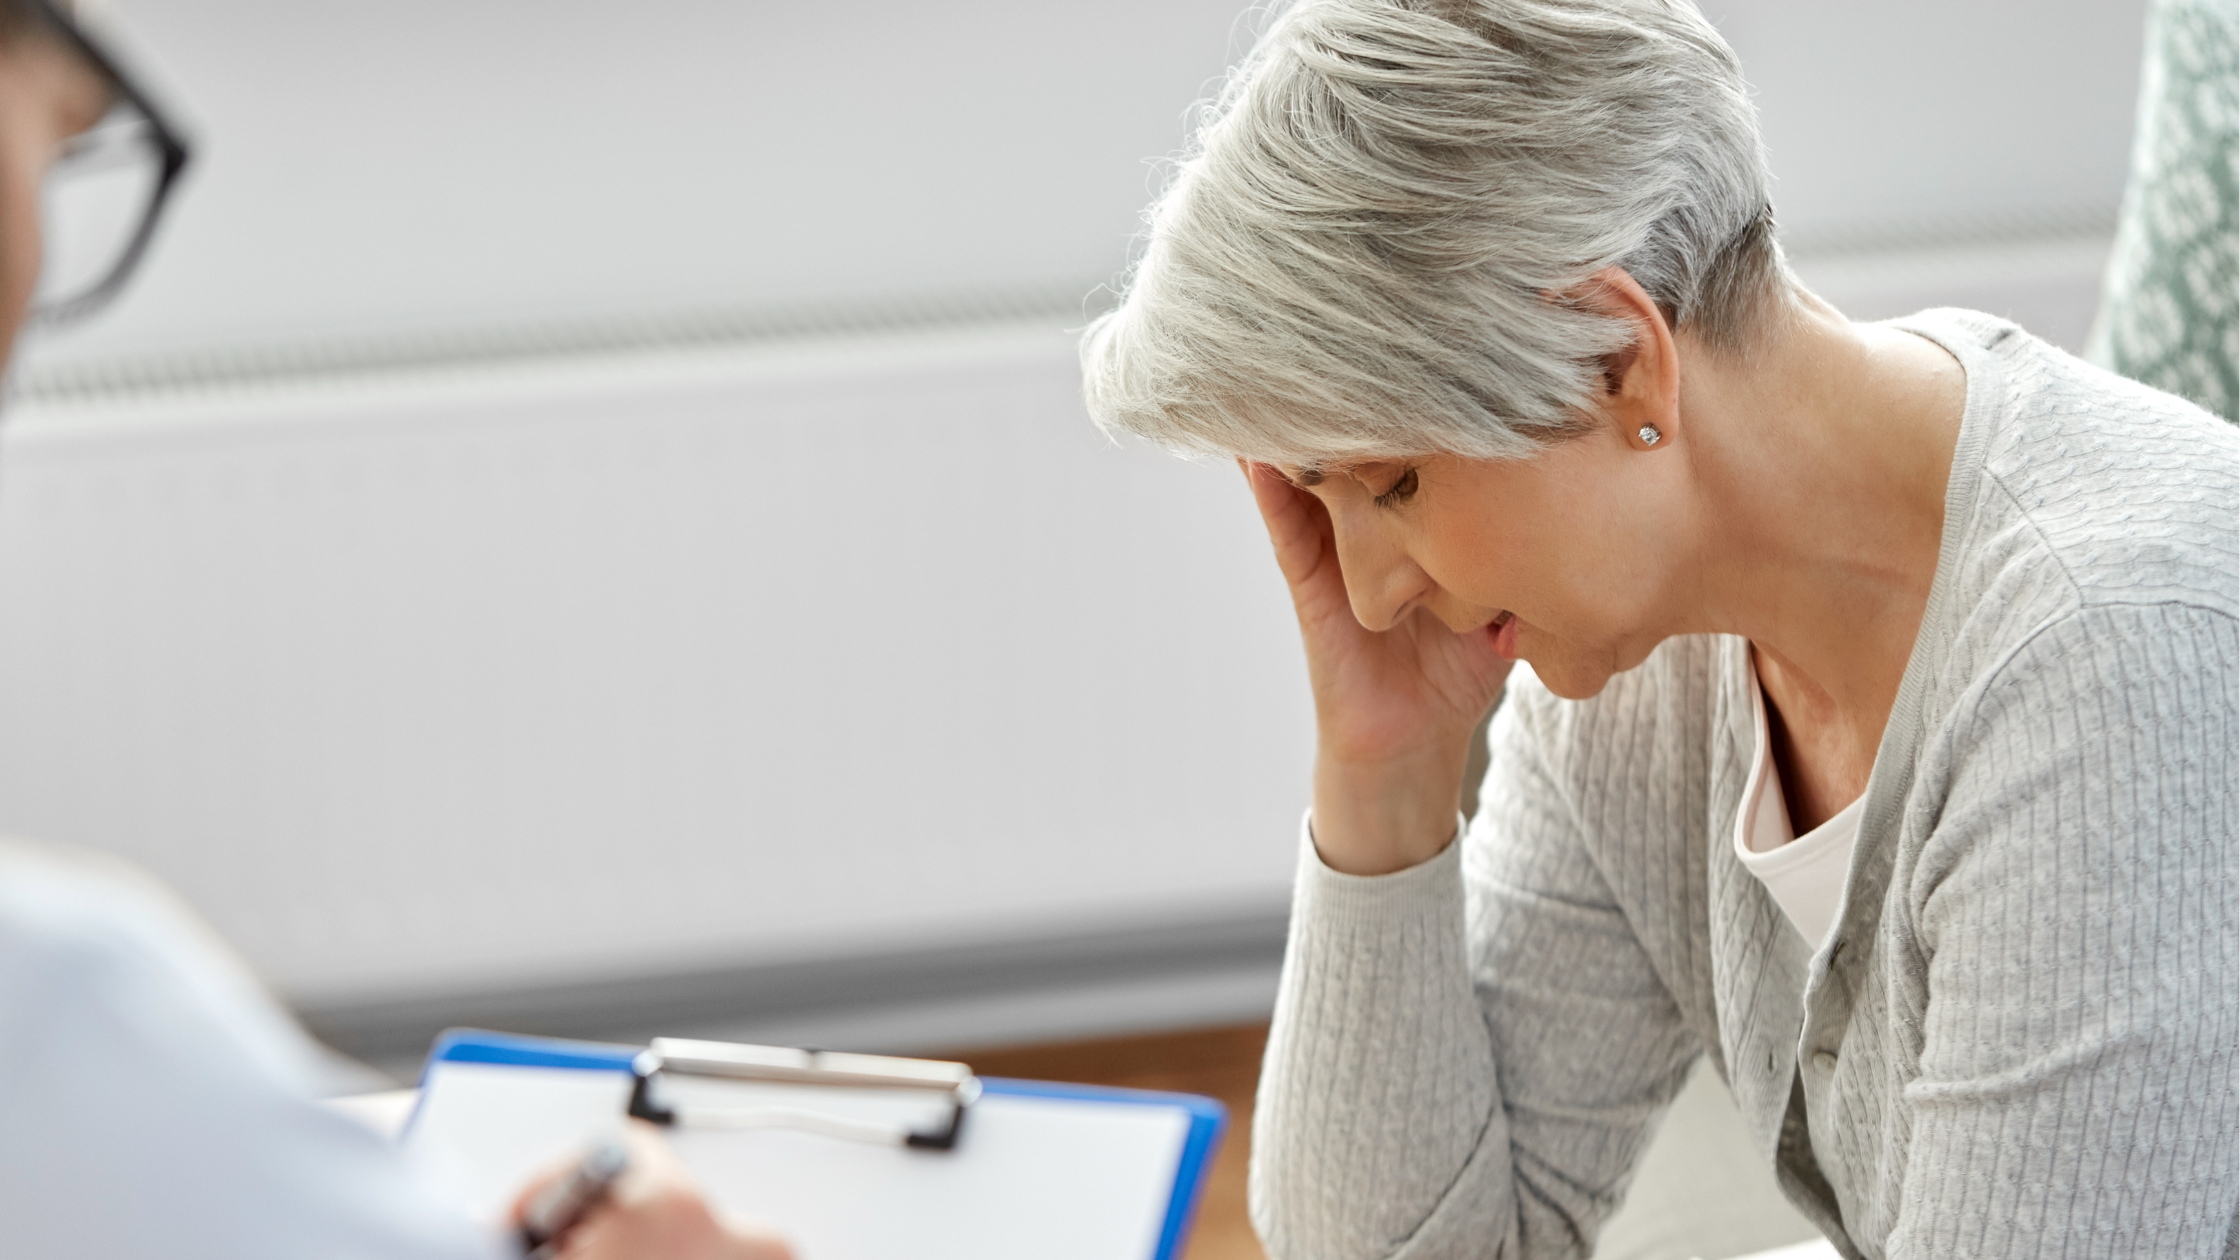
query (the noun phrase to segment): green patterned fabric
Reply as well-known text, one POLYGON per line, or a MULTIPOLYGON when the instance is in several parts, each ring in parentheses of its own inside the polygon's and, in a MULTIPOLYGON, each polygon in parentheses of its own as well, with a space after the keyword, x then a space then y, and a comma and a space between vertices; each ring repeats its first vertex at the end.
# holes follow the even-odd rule
POLYGON ((2235 164, 2240 129, 2240 19, 2231 0, 2155 0, 2149 12, 2146 53, 2132 166, 2102 306, 2087 346, 2087 358, 2131 378, 2187 398, 2230 420, 2240 419, 2240 196, 2235 164))

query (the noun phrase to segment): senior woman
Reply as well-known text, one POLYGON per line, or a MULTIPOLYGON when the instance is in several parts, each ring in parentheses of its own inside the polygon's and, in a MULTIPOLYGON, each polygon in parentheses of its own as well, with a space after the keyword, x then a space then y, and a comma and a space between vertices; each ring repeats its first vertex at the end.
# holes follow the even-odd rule
POLYGON ((1178 448, 1242 459, 1298 612, 1320 732, 1288 954, 1255 1125, 1254 1216, 1275 1257, 1584 1256, 1691 1064, 1708 1054, 1788 1196, 1848 1256, 2235 1256, 2240 1237, 2240 841, 2238 435, 2189 404, 2098 371, 1994 317, 1943 309, 1881 324, 1853 324, 1793 279, 1773 238, 1766 164, 1738 63, 1686 0, 1309 0, 1279 13, 1213 108, 1159 203, 1123 302, 1084 339, 1088 400, 1098 422, 1178 448), (1464 833, 1456 812, 1470 734, 1507 683, 1478 816, 1464 833))

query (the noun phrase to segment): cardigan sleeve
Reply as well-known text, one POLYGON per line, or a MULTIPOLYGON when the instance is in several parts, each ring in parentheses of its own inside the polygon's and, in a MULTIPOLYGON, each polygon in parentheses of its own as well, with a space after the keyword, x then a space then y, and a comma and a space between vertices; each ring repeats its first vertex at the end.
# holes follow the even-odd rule
POLYGON ((1422 866, 1369 879, 1330 871, 1304 837, 1287 957, 1254 1120, 1253 1217, 1273 1258, 1583 1257, 1700 1049, 1582 845, 1542 756, 1545 737, 1513 695, 1493 726, 1494 755, 1478 819, 1462 839, 1422 866))
POLYGON ((1917 1078, 1904 1091, 1911 1138, 1900 1210, 1885 1251, 1890 1259, 2059 1255, 2231 1256, 2240 1190, 2240 1056, 2240 802, 2236 802, 2236 632, 2230 616, 2179 605, 2086 608, 2030 639, 1987 684, 1957 738, 1950 787, 1909 889, 1928 987, 1917 1078))

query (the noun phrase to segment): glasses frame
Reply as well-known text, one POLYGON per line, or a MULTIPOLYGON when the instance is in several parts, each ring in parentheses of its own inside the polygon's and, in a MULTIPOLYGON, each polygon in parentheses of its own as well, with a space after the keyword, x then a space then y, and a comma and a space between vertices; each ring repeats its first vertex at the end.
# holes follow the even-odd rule
POLYGON ((43 328, 59 327, 82 319, 110 303, 130 279, 147 251, 178 179, 191 160, 192 147, 171 117, 124 67, 118 58, 77 24, 55 0, 30 0, 30 7, 43 17, 65 44, 105 78, 120 100, 138 110, 151 126, 162 167, 133 234, 107 274, 91 286, 62 300, 36 306, 30 314, 31 323, 43 328))

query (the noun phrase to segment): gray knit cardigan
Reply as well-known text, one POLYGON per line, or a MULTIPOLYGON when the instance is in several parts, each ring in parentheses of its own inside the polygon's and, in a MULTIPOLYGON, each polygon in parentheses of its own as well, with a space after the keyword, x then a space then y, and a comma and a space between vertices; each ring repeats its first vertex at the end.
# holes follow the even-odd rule
POLYGON ((1695 1058, 1708 1053, 1786 1194, 1849 1257, 2207 1257, 2240 1255, 2240 556, 2240 433, 2186 403, 2108 375, 1986 315, 1938 310, 1898 322, 1957 355, 1969 378, 1935 584, 1869 783, 1837 928, 1816 953, 1732 854, 1731 830, 1753 747, 1744 641, 1726 636, 1673 639, 1590 702, 1560 702, 1520 668, 1496 724, 1482 810, 1462 841, 1422 866, 1374 879, 1335 874, 1303 845, 1289 949, 1254 1127, 1253 1216, 1275 1258, 1584 1256, 1695 1058))

